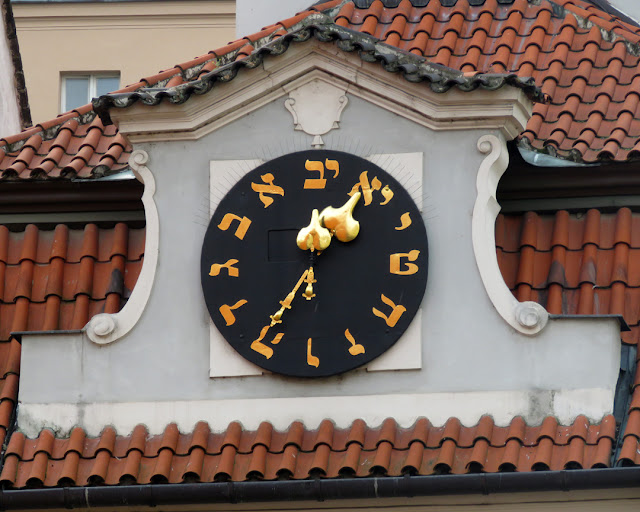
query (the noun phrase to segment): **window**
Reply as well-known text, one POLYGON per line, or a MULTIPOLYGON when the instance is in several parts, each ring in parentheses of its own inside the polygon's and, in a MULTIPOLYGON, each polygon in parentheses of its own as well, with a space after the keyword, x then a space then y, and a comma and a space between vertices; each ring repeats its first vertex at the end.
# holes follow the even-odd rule
POLYGON ((118 73, 105 74, 84 74, 62 75, 61 102, 61 111, 65 112, 88 103, 94 98, 119 89, 120 78, 118 73))

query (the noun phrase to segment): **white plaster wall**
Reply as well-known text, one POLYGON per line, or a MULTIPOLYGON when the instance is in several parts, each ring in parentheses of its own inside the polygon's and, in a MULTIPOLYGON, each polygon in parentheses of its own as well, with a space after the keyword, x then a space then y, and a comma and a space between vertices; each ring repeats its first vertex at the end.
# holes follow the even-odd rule
POLYGON ((609 0, 609 3, 625 14, 637 21, 640 21, 640 2, 637 0, 609 0))
POLYGON ((263 27, 293 16, 311 6, 317 0, 236 0, 236 34, 238 38, 250 34, 260 31, 263 27))
POLYGON ((0 38, 0 137, 8 136, 20 132, 20 117, 16 90, 14 80, 14 70, 8 43, 6 36, 6 28, 4 22, 4 18, 0 16, 1 29, 0 38))

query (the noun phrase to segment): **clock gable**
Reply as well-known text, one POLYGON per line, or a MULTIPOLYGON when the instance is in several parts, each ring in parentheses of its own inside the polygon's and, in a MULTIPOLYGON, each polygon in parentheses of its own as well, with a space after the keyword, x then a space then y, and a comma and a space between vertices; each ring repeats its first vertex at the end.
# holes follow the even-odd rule
MULTIPOLYGON (((494 190, 506 165, 506 141, 523 130, 532 105, 522 88, 506 86, 489 90, 435 92, 427 83, 413 83, 332 44, 310 40, 269 59, 183 104, 162 103, 152 107, 141 103, 109 113, 143 160, 156 188, 153 203, 157 211, 157 256, 152 277, 138 280, 149 296, 130 330, 100 347, 81 335, 60 336, 55 351, 46 350, 47 335, 24 335, 20 420, 25 431, 45 424, 63 431, 78 423, 92 433, 108 422, 124 433, 141 422, 157 433, 171 420, 187 431, 199 420, 207 420, 213 429, 224 429, 229 421, 238 420, 250 429, 266 419, 281 429, 296 419, 313 428, 332 411, 332 419, 341 427, 360 417, 372 425, 381 422, 380 411, 407 426, 426 413, 434 424, 442 424, 452 415, 471 425, 487 413, 503 425, 519 414, 532 423, 549 414, 570 423, 578 412, 597 420, 611 412, 620 356, 617 319, 552 319, 533 336, 526 332, 529 315, 516 318, 517 301, 513 302, 498 270, 492 232, 497 209, 494 190), (261 162, 266 165, 283 155, 320 148, 343 152, 369 159, 395 177, 420 207, 430 242, 429 281, 417 319, 393 349, 365 367, 340 376, 306 381, 257 371, 240 360, 212 330, 200 285, 200 251, 211 214, 228 191, 261 162), (46 390, 34 383, 55 378, 54 374, 65 373, 67 385, 46 390), (599 369, 591 372, 573 372, 573 367, 599 369)), ((261 187, 280 186, 265 173, 247 193, 260 202, 260 194, 276 201, 282 196, 261 187)), ((225 304, 240 323, 243 296, 225 304)), ((236 237, 244 219, 239 215, 226 229, 236 237)), ((381 290, 380 301, 369 306, 388 316, 381 290)), ((326 179, 302 166, 288 171, 326 179)))

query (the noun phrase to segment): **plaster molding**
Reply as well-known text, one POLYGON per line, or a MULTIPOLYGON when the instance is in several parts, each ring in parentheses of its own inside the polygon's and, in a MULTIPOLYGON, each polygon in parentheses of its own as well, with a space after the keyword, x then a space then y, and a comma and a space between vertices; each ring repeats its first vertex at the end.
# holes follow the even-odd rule
POLYGON ((479 90, 468 92, 453 89, 444 94, 435 93, 428 86, 409 82, 401 76, 387 72, 377 63, 363 62, 358 55, 341 51, 335 46, 312 41, 292 46, 284 55, 267 59, 257 69, 241 71, 231 82, 217 84, 208 94, 192 97, 184 103, 177 105, 164 102, 152 107, 137 103, 125 109, 111 108, 110 115, 121 131, 133 143, 171 140, 176 141, 196 140, 278 99, 289 96, 290 92, 314 80, 321 80, 334 84, 346 85, 346 93, 366 100, 402 117, 434 130, 497 129, 510 140, 523 130, 531 114, 532 104, 521 89, 505 86, 495 91, 479 90))
POLYGON ((571 425, 578 415, 584 415, 595 424, 612 411, 614 390, 603 388, 536 391, 497 391, 446 393, 378 394, 355 396, 311 396, 276 398, 129 402, 65 403, 22 403, 18 409, 18 430, 30 438, 36 438, 43 428, 50 428, 60 436, 68 436, 74 427, 80 426, 92 437, 99 436, 105 425, 111 425, 119 435, 129 435, 137 425, 144 424, 151 435, 161 435, 169 423, 176 423, 182 433, 192 432, 198 421, 206 421, 213 432, 224 432, 231 422, 239 421, 245 429, 256 430, 264 420, 271 422, 276 430, 283 431, 294 421, 302 421, 308 429, 316 429, 329 413, 337 428, 348 428, 355 419, 362 419, 372 428, 381 425, 386 418, 393 417, 401 428, 410 428, 418 418, 427 417, 433 426, 443 426, 450 417, 457 417, 464 426, 475 426, 483 415, 491 415, 496 425, 500 427, 508 426, 515 416, 522 416, 528 424, 538 424, 546 414, 555 416, 560 424, 571 425), (544 403, 544 410, 535 409, 539 405, 544 403))
MULTIPOLYGON (((420 308, 406 331, 390 349, 362 368, 369 372, 404 370, 420 370, 422 366, 422 345, 423 335, 422 308, 420 308)), ((243 358, 229 345, 209 318, 210 365, 209 372, 210 378, 221 378, 259 376, 270 373, 243 358)), ((396 154, 374 154, 364 158, 378 166, 404 183, 419 210, 423 210, 422 188, 423 184, 423 153, 400 153, 396 154)), ((210 162, 210 217, 212 216, 222 197, 244 176, 264 162, 255 158, 245 160, 223 160, 210 162)))
POLYGON ((285 101, 285 108, 292 114, 295 130, 302 131, 314 137, 312 145, 315 149, 324 146, 324 142, 321 137, 334 129, 339 129, 339 123, 342 112, 348 103, 346 92, 348 85, 342 81, 330 80, 325 75, 290 91, 289 96, 285 101))
POLYGON ((152 173, 146 165, 150 156, 144 150, 134 150, 130 156, 128 162, 136 177, 145 186, 142 201, 145 210, 146 226, 145 251, 144 262, 137 281, 129 299, 120 312, 113 314, 102 313, 93 317, 84 328, 85 335, 93 342, 100 345, 109 344, 121 338, 131 331, 141 316, 148 302, 154 281, 158 262, 159 240, 159 220, 158 211, 153 198, 156 188, 155 181, 152 173))
POLYGON ((477 148, 480 152, 487 155, 482 162, 478 171, 476 183, 477 195, 472 218, 472 242, 478 268, 485 288, 495 308, 507 323, 520 333, 528 335, 535 335, 541 332, 547 324, 549 315, 545 308, 537 303, 530 301, 521 303, 514 296, 505 283, 498 265, 495 247, 495 222, 500 209, 496 196, 497 186, 508 165, 508 152, 505 139, 494 135, 485 135, 478 140, 477 148))
POLYGON ((16 3, 13 7, 14 16, 21 31, 75 30, 96 29, 100 30, 129 29, 152 29, 160 27, 180 25, 194 27, 233 27, 235 23, 235 3, 231 0, 220 0, 205 2, 194 0, 175 0, 171 1, 154 2, 154 8, 150 9, 148 2, 127 2, 115 9, 111 5, 100 2, 53 2, 45 9, 35 3, 16 3))

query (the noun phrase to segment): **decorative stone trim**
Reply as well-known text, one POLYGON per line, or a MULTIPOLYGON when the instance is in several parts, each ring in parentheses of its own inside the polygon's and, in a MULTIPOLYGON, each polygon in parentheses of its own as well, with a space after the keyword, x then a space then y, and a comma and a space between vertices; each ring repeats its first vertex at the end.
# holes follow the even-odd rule
POLYGON ((135 286, 129 299, 121 311, 114 314, 99 314, 93 317, 83 329, 90 340, 97 344, 103 345, 111 343, 126 335, 134 326, 141 316, 148 302, 155 277, 158 259, 159 239, 159 218, 157 208, 153 198, 156 188, 154 177, 150 170, 146 165, 150 156, 144 150, 134 150, 129 159, 129 164, 137 179, 145 185, 142 201, 145 210, 146 224, 145 254, 142 268, 135 286))
POLYGON ((322 76, 289 92, 289 98, 285 100, 284 106, 292 114, 295 130, 302 131, 314 137, 312 144, 313 148, 320 148, 325 145, 321 136, 334 129, 338 129, 342 112, 348 103, 348 99, 346 95, 347 85, 340 81, 330 80, 328 76, 322 76), (317 107, 322 104, 322 108, 317 107))
POLYGON ((586 389, 526 391, 497 391, 450 393, 380 394, 354 396, 310 396, 278 398, 138 402, 56 403, 22 403, 18 410, 18 423, 20 431, 30 438, 37 437, 44 427, 51 429, 61 436, 68 436, 74 427, 82 427, 90 437, 99 436, 105 425, 111 425, 119 435, 129 435, 138 424, 144 424, 150 435, 161 435, 169 423, 175 422, 181 432, 192 432, 198 421, 206 421, 213 432, 224 432, 232 421, 239 421, 245 429, 256 430, 264 420, 271 422, 276 430, 284 431, 295 421, 302 421, 308 430, 317 428, 329 415, 337 428, 347 428, 356 419, 364 420, 371 427, 380 426, 385 418, 392 416, 401 428, 410 428, 419 417, 427 417, 433 426, 443 426, 450 417, 457 417, 464 426, 476 425, 482 416, 490 415, 497 426, 508 426, 515 416, 521 416, 530 424, 540 424, 540 415, 532 403, 543 404, 545 413, 556 417, 559 423, 567 425, 572 423, 578 415, 578 411, 594 422, 599 422, 606 414, 611 414, 614 390, 601 388, 586 389))
POLYGON ((141 103, 135 103, 124 109, 116 108, 109 111, 111 118, 118 124, 120 133, 125 134, 132 143, 161 141, 197 140, 269 103, 288 96, 291 91, 319 79, 344 89, 346 93, 365 100, 402 117, 434 130, 498 129, 509 139, 516 137, 524 128, 532 110, 532 103, 523 90, 515 87, 503 87, 496 90, 478 89, 471 93, 453 89, 444 94, 439 94, 426 85, 418 87, 401 76, 391 74, 376 63, 362 62, 359 56, 313 40, 294 47, 278 58, 265 61, 261 66, 246 73, 241 73, 230 83, 222 83, 206 94, 193 96, 186 102, 179 104, 163 102, 151 108, 141 103))
POLYGON ((487 155, 481 164, 476 177, 477 197, 474 207, 472 221, 472 238, 474 251, 479 271, 486 290, 495 308, 508 324, 522 334, 533 335, 540 333, 547 323, 550 314, 539 304, 530 301, 521 303, 513 295, 504 281, 498 265, 495 248, 495 222, 500 209, 496 196, 497 186, 508 165, 508 153, 506 142, 502 136, 486 135, 478 140, 477 148, 480 152, 487 155))

